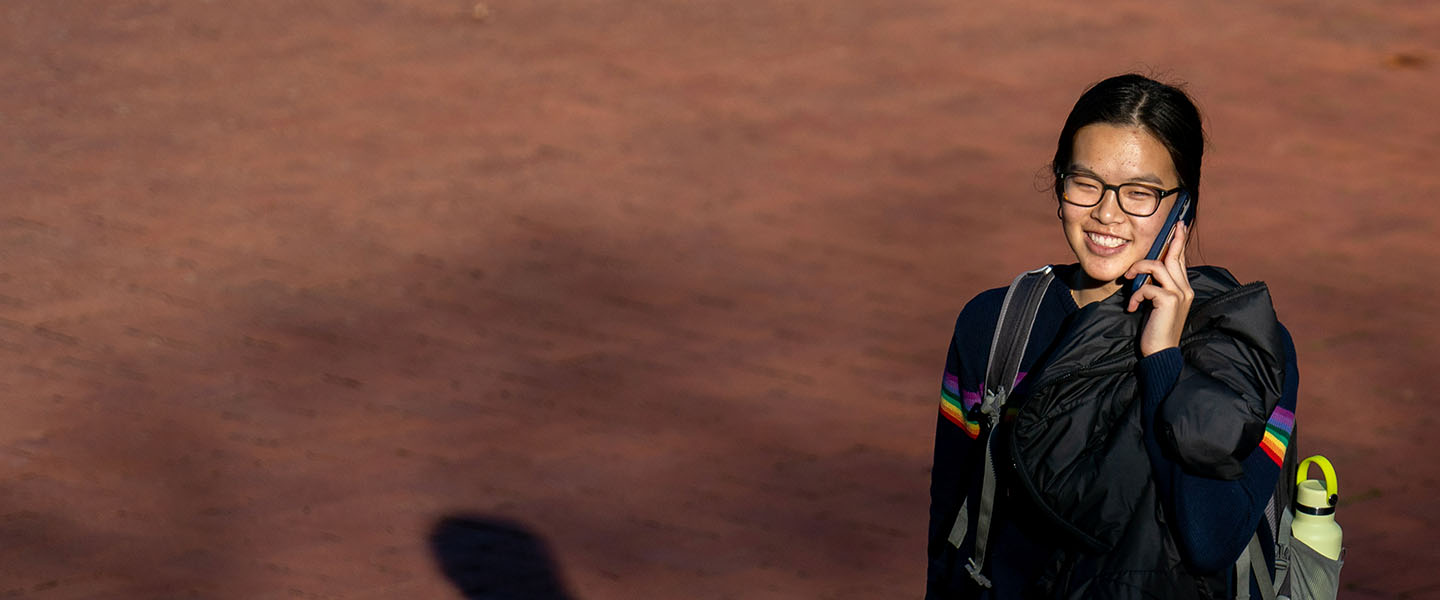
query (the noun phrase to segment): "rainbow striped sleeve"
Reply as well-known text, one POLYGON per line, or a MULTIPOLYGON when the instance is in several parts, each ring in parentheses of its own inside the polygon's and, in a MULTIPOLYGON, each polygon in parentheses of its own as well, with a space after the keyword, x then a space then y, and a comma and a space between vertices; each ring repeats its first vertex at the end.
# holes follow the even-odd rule
MULTIPOLYGON (((980 427, 979 422, 969 418, 973 408, 982 402, 982 395, 979 391, 960 390, 958 377, 946 371, 941 392, 940 410, 945 417, 963 430, 973 439, 978 438, 980 427)), ((1019 371, 1011 388, 1018 386, 1028 373, 1019 371)))
POLYGON ((1286 449, 1289 443, 1294 424, 1294 414, 1285 408, 1277 406, 1274 410, 1266 426, 1266 430, 1260 446, 1276 465, 1282 465, 1286 449))
POLYGON ((960 390, 957 376, 947 372, 944 377, 941 394, 940 410, 943 416, 962 429, 972 439, 977 438, 981 427, 977 421, 969 420, 970 409, 980 402, 981 398, 980 393, 960 390))

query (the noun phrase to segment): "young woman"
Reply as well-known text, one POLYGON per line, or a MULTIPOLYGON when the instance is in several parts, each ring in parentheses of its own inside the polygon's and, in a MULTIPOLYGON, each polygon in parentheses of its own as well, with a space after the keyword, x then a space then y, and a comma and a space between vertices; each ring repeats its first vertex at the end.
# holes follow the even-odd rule
POLYGON ((1297 379, 1293 343, 1276 319, 1264 284, 1241 285, 1221 268, 1187 266, 1186 245, 1199 199, 1204 136, 1198 111, 1183 91, 1136 74, 1098 82, 1079 98, 1060 133, 1052 166, 1060 226, 1077 263, 1053 267, 1020 363, 1020 375, 997 420, 982 415, 986 367, 1006 288, 989 289, 969 302, 958 317, 946 362, 932 476, 926 598, 1231 598, 1252 579, 1238 580, 1234 566, 1257 532, 1265 564, 1269 564, 1276 523, 1266 511, 1291 441, 1297 379), (1145 260, 1173 207, 1189 198, 1189 219, 1179 225, 1160 260, 1145 260), (1149 279, 1132 293, 1130 283, 1143 273, 1149 279))

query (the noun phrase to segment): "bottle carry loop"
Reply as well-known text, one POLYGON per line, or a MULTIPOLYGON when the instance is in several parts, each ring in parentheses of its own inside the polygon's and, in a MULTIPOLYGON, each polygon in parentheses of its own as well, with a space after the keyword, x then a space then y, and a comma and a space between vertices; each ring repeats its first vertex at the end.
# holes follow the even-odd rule
MULTIPOLYGON (((976 524, 974 551, 966 564, 966 570, 981 587, 990 588, 993 583, 983 574, 994 505, 996 478, 994 459, 994 431, 1000 420, 1001 411, 1014 386, 1038 309, 1054 275, 1049 265, 1024 273, 1015 278, 1007 291, 997 322, 987 363, 981 403, 975 407, 983 418, 980 440, 985 445, 984 466, 976 524)), ((968 534, 969 516, 968 496, 961 506, 949 537, 950 544, 959 548, 968 534)))
POLYGON ((1318 515, 1324 515, 1333 514, 1338 503, 1338 479, 1333 466, 1324 456, 1316 455, 1308 458, 1301 462, 1297 471, 1296 486, 1302 484, 1308 480, 1308 467, 1312 464, 1318 465, 1324 473, 1326 493, 1328 500, 1328 506, 1313 508, 1300 503, 1296 503, 1296 510, 1305 514, 1318 515))

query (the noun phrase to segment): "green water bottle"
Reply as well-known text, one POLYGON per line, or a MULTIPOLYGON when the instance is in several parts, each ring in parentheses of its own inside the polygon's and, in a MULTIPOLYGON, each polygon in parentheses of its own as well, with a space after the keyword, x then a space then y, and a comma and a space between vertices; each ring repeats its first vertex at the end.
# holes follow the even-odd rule
POLYGON ((1338 503, 1338 485, 1334 468, 1326 458, 1316 455, 1302 461, 1298 469, 1295 515, 1291 528, 1291 535, 1319 553, 1333 560, 1339 560, 1342 546, 1342 529, 1335 520, 1335 510, 1338 503), (1311 463, 1319 465, 1326 480, 1307 479, 1308 468, 1311 463))

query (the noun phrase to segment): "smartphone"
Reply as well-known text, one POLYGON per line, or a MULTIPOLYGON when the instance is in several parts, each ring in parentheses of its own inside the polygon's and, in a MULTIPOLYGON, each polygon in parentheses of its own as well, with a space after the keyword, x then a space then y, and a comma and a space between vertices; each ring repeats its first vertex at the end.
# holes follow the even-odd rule
MULTIPOLYGON (((1181 190, 1174 205, 1168 215, 1159 235, 1153 243, 1147 255, 1145 260, 1157 260, 1172 240, 1177 227, 1181 222, 1188 223, 1194 219, 1189 210, 1190 204, 1190 197, 1187 190, 1181 190)), ((1133 294, 1148 281, 1150 274, 1141 272, 1132 282, 1130 290, 1133 294)))

